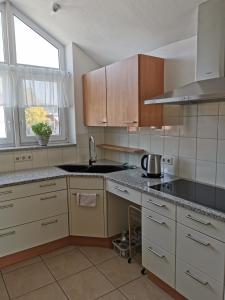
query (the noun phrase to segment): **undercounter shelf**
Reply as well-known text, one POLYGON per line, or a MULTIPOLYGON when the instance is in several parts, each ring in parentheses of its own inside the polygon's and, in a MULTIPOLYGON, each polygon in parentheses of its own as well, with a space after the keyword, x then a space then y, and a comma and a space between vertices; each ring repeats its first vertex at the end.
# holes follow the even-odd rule
POLYGON ((137 148, 125 147, 113 145, 107 144, 100 144, 98 145, 97 146, 97 147, 105 150, 108 150, 120 152, 133 153, 142 153, 146 151, 143 149, 137 148))

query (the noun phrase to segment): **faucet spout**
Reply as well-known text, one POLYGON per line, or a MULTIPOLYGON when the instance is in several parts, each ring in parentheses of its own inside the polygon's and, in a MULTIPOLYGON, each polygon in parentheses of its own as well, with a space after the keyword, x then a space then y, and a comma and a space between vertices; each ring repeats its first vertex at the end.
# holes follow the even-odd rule
POLYGON ((97 162, 96 146, 95 140, 93 136, 90 136, 89 139, 89 165, 91 165, 96 162, 97 162))

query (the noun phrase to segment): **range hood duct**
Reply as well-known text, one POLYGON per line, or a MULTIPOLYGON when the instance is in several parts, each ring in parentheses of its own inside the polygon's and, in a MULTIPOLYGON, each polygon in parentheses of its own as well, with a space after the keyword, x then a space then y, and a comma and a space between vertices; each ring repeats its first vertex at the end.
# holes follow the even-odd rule
POLYGON ((197 54, 196 77, 196 81, 194 82, 166 93, 162 96, 154 98, 149 100, 145 100, 145 104, 180 104, 197 103, 219 101, 225 101, 225 0, 210 0, 199 5, 198 16, 197 54))

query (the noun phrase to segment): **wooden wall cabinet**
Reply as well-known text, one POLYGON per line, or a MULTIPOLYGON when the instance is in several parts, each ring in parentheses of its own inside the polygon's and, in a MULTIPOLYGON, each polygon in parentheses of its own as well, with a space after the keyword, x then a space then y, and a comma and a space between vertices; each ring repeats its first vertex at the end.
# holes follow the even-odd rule
POLYGON ((163 94, 164 88, 164 59, 139 54, 134 56, 107 66, 99 70, 86 74, 83 79, 84 95, 84 117, 86 126, 102 126, 123 127, 136 126, 140 127, 151 126, 162 126, 163 120, 163 112, 162 105, 144 105, 144 100, 163 94))

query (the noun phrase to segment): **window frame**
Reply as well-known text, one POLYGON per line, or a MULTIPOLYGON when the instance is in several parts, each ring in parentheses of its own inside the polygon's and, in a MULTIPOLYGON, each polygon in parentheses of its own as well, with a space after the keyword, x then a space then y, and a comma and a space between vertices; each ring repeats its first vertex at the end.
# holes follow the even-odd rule
POLYGON ((12 109, 4 107, 5 123, 6 133, 7 137, 5 138, 0 138, 0 146, 9 147, 13 146, 14 144, 14 129, 13 114, 12 109))

